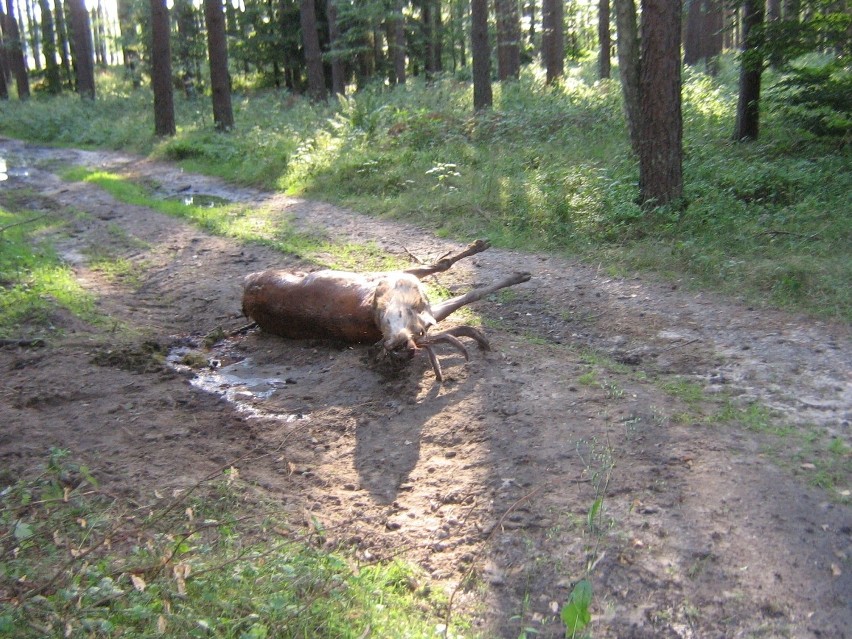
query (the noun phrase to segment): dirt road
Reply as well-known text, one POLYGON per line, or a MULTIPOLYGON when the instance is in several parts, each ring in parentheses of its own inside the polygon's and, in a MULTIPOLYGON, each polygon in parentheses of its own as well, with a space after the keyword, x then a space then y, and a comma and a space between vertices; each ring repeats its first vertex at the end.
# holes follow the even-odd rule
POLYGON ((0 138, 9 179, 0 184, 0 206, 50 213, 68 221, 63 234, 51 238, 84 286, 98 296, 98 309, 125 327, 87 325, 60 312, 51 321, 61 332, 42 349, 1 349, 0 465, 17 471, 41 462, 50 446, 69 448, 117 495, 186 486, 235 459, 242 478, 251 481, 300 526, 314 517, 326 527, 329 547, 341 546, 364 560, 403 555, 450 591, 469 575, 454 604, 476 612, 484 637, 515 637, 527 626, 548 638, 565 635, 556 613, 577 580, 588 574, 594 588, 592 636, 603 637, 852 637, 852 514, 849 507, 852 388, 850 327, 745 305, 650 278, 614 279, 593 267, 557 257, 491 249, 438 278, 443 287, 461 291, 521 269, 532 272, 532 281, 477 306, 495 351, 473 351, 469 364, 449 351, 442 355, 446 382, 437 384, 426 357, 395 374, 372 366, 367 350, 314 341, 288 341, 252 331, 205 349, 202 338, 215 329, 240 327, 241 277, 270 266, 309 268, 295 257, 213 236, 146 208, 121 204, 92 184, 62 182, 55 174, 70 164, 97 166, 158 187, 162 194, 214 195, 269 208, 289 217, 296 228, 432 259, 460 246, 399 223, 377 220, 323 204, 233 187, 168 166, 118 154, 39 148, 0 138), (130 260, 138 270, 132 287, 89 268, 93 249, 130 260), (151 353, 182 355, 191 350, 205 365, 185 370, 158 365, 151 353), (603 504, 592 527, 587 515, 595 503, 603 504))

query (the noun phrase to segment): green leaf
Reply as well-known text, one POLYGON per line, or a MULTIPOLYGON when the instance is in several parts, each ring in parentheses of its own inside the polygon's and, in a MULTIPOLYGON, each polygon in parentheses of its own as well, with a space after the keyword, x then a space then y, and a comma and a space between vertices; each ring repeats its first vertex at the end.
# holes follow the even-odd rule
POLYGON ((589 607, 592 599, 592 589, 591 584, 587 579, 583 579, 576 584, 570 595, 568 600, 561 609, 561 618, 566 627, 566 637, 575 637, 578 632, 582 631, 591 620, 591 615, 589 611, 589 607))
POLYGON ((596 499, 589 511, 587 519, 589 528, 593 528, 594 524, 594 520, 600 511, 603 503, 603 497, 598 497, 600 498, 596 499))
POLYGON ((18 541, 22 541, 28 539, 33 536, 33 532, 32 527, 28 524, 20 520, 15 524, 14 535, 18 541))

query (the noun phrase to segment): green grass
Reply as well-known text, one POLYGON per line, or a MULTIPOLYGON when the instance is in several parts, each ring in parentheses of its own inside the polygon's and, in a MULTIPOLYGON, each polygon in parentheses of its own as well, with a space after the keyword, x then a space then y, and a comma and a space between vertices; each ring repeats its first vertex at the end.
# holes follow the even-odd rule
POLYGON ((94 298, 79 285, 70 269, 60 261, 49 242, 39 240, 41 235, 51 229, 55 229, 61 224, 51 217, 23 210, 15 212, 0 208, 0 339, 26 339, 41 338, 62 328, 55 325, 57 307, 61 308, 89 322, 98 322, 100 317, 94 308, 94 298))
MULTIPOLYGON (((636 205, 638 170, 627 143, 618 82, 595 82, 591 63, 573 67, 555 87, 545 87, 540 74, 526 69, 519 82, 495 86, 495 109, 473 117, 470 86, 447 75, 427 85, 416 78, 396 89, 376 86, 326 105, 314 105, 298 97, 265 90, 234 95, 236 130, 228 135, 213 131, 210 100, 176 98, 177 136, 164 140, 154 139, 149 89, 132 90, 107 72, 99 79, 104 88, 93 106, 72 96, 0 104, 0 132, 46 143, 121 148, 178 162, 184 167, 244 183, 344 204, 363 212, 407 220, 458 240, 487 236, 496 246, 557 252, 593 261, 615 274, 649 270, 693 287, 710 287, 745 299, 848 321, 852 316, 852 265, 848 247, 852 244, 850 146, 795 128, 771 91, 762 103, 761 140, 750 145, 730 142, 736 101, 736 66, 727 58, 717 79, 686 68, 683 93, 686 209, 645 212, 636 205)), ((299 244, 273 237, 259 214, 251 222, 269 243, 301 254, 299 244)), ((222 220, 204 219, 202 223, 215 227, 222 220)), ((776 80, 767 72, 767 87, 776 80)))
POLYGON ((66 180, 78 180, 96 184, 121 201, 129 204, 147 207, 167 215, 187 220, 213 234, 265 245, 326 267, 341 269, 381 270, 399 268, 402 264, 399 259, 388 255, 373 243, 364 244, 334 242, 325 238, 322 233, 308 234, 296 231, 287 217, 270 210, 225 203, 217 206, 199 206, 186 203, 182 200, 157 198, 152 193, 151 189, 115 174, 78 167, 64 171, 63 176, 66 180))
MULTIPOLYGON (((319 525, 302 537, 287 527, 287 522, 272 520, 269 506, 254 511, 246 498, 249 492, 234 474, 228 472, 142 510, 103 494, 88 467, 72 460, 67 450, 53 450, 41 474, 19 478, 0 476, 0 592, 0 635, 17 637, 78 636, 263 638, 268 636, 300 638, 315 637, 357 638, 365 636, 434 637, 447 597, 420 584, 421 574, 399 561, 360 565, 344 552, 331 553, 316 549, 326 540, 319 525)), ((455 636, 467 636, 463 617, 456 615, 455 636)))

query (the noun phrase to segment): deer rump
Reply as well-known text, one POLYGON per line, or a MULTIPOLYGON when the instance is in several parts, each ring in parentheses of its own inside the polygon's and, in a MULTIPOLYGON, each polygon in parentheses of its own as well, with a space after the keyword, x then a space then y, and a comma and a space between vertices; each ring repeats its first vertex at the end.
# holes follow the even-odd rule
POLYGON ((485 250, 490 245, 485 241, 479 240, 457 255, 445 256, 432 265, 413 268, 408 270, 360 274, 351 272, 327 270, 301 274, 280 270, 268 270, 247 275, 244 282, 243 313, 267 332, 291 339, 319 338, 339 340, 350 343, 376 344, 383 353, 398 359, 411 359, 420 349, 427 353, 438 381, 443 381, 441 366, 432 347, 444 342, 455 348, 468 360, 470 355, 459 337, 471 338, 484 350, 490 350, 489 342, 480 331, 470 326, 458 326, 429 335, 429 329, 445 319, 453 312, 500 289, 530 280, 530 273, 516 273, 494 284, 477 288, 463 295, 431 305, 420 281, 425 276, 447 270, 458 260, 485 250))

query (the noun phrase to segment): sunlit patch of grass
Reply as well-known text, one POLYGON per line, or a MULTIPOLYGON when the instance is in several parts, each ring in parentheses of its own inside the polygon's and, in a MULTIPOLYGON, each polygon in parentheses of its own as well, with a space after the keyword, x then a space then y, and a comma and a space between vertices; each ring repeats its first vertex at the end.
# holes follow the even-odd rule
POLYGON ((87 321, 96 322, 101 319, 95 309, 94 298, 78 284, 72 271, 60 261, 50 245, 34 240, 33 235, 57 224, 49 218, 24 211, 14 213, 0 208, 0 227, 4 228, 0 234, 0 337, 20 339, 43 335, 46 331, 55 330, 51 320, 52 313, 58 306, 87 321))
POLYGON ((185 219, 214 234, 266 245, 325 267, 346 270, 388 270, 404 268, 406 264, 401 258, 387 254, 374 243, 358 243, 336 242, 326 238, 324 232, 313 234, 299 232, 294 229, 290 218, 272 210, 235 204, 225 204, 217 206, 198 206, 178 200, 170 200, 154 197, 146 187, 116 174, 75 167, 64 172, 63 179, 82 181, 96 184, 118 199, 129 204, 146 207, 174 217, 185 219))
MULTIPOLYGON (((0 589, 14 595, 0 600, 0 633, 25 639, 49 635, 206 636, 239 639, 273 636, 358 638, 366 636, 432 638, 448 602, 442 592, 430 589, 420 571, 398 560, 361 566, 345 553, 328 553, 316 548, 324 543, 324 532, 317 523, 306 535, 291 530, 287 521, 277 516, 274 505, 253 503, 235 468, 214 479, 155 502, 143 512, 99 490, 95 470, 73 460, 68 451, 53 449, 42 473, 20 477, 0 472, 0 532, 16 549, 0 556, 0 589)), ((465 617, 457 613, 453 630, 455 636, 467 637, 465 617)))
POLYGON ((126 258, 120 257, 102 249, 94 248, 87 252, 87 263, 90 268, 103 274, 109 279, 134 288, 140 286, 143 280, 144 264, 132 261, 126 258))

